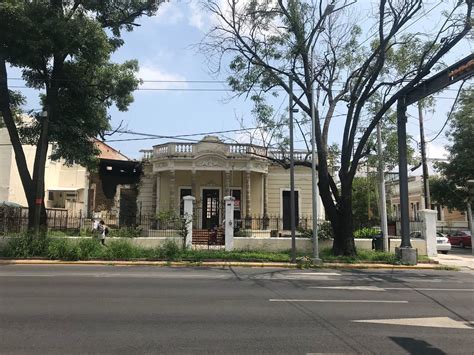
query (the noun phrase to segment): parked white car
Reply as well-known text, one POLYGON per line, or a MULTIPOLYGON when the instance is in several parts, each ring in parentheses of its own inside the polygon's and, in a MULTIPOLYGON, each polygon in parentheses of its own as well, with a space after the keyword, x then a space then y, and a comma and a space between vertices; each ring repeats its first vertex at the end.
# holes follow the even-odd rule
MULTIPOLYGON (((448 253, 451 249, 451 244, 447 236, 439 232, 438 231, 436 236, 437 242, 437 252, 439 252, 443 254, 448 254, 448 253)), ((410 238, 419 239, 424 239, 421 232, 419 231, 414 231, 410 233, 410 238)))

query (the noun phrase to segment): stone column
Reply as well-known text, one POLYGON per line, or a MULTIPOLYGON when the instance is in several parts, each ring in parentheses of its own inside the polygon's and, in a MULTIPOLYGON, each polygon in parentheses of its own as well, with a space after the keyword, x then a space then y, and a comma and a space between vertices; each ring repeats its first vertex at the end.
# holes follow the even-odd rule
POLYGON ((250 217, 251 213, 251 173, 250 171, 246 171, 245 180, 245 189, 246 187, 245 200, 246 207, 245 209, 246 213, 246 217, 250 217))
POLYGON ((247 229, 251 228, 251 173, 250 171, 246 171, 246 179, 245 184, 246 188, 245 199, 245 228, 247 229))
POLYGON ((234 243, 233 239, 234 235, 234 202, 235 198, 231 196, 224 196, 225 212, 225 226, 224 224, 225 232, 225 251, 232 251, 234 243))
POLYGON ((191 188, 192 196, 194 196, 196 198, 198 194, 197 191, 197 186, 196 181, 197 179, 196 174, 197 176, 196 170, 193 169, 191 172, 191 188))
POLYGON ((225 171, 224 186, 224 196, 231 196, 230 186, 231 182, 231 172, 229 171, 225 171))
POLYGON ((169 202, 169 209, 175 211, 176 209, 175 193, 176 187, 176 174, 175 170, 171 170, 170 173, 170 180, 169 193, 169 197, 170 201, 169 202))
POLYGON ((187 231, 186 238, 184 245, 185 245, 187 249, 192 247, 192 237, 193 223, 192 225, 193 219, 193 206, 195 199, 193 196, 185 196, 183 197, 184 203, 184 217, 186 221, 186 227, 187 231))
POLYGON ((426 246, 427 256, 432 257, 437 255, 437 241, 436 234, 437 212, 435 211, 426 209, 419 211, 420 217, 422 221, 422 228, 421 232, 425 242, 426 246))
POLYGON ((159 213, 160 205, 160 193, 161 181, 161 177, 160 173, 156 173, 156 179, 155 202, 155 213, 157 214, 159 213))
POLYGON ((264 225, 264 229, 268 229, 269 224, 268 207, 268 174, 263 173, 263 178, 263 211, 264 225))

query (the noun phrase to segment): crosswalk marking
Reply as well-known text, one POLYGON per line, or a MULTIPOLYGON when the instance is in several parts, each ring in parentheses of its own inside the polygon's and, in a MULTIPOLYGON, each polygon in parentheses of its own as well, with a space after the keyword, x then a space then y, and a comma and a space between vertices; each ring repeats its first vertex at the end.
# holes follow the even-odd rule
POLYGON ((354 320, 351 322, 362 323, 370 323, 392 325, 417 326, 422 327, 452 328, 450 329, 469 329, 473 330, 474 328, 470 326, 464 322, 454 320, 448 317, 425 317, 423 318, 412 318, 390 319, 381 319, 359 320, 354 320))

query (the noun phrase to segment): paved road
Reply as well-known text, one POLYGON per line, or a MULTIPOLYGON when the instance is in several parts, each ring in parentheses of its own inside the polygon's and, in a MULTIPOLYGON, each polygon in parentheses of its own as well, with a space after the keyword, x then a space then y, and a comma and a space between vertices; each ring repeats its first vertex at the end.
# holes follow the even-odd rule
POLYGON ((146 353, 225 354, 310 354, 314 353, 415 354, 472 354, 474 347, 474 328, 468 323, 474 321, 474 272, 365 270, 353 271, 323 270, 309 271, 250 268, 178 268, 87 266, 46 266, 8 265, 0 267, 0 354, 146 353))

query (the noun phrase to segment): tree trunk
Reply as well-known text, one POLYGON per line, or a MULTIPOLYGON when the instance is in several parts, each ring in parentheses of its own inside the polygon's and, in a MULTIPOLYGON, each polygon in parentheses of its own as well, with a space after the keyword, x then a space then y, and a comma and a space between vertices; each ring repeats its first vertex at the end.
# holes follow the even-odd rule
POLYGON ((334 255, 349 256, 356 256, 356 251, 355 244, 353 236, 353 218, 352 214, 351 205, 346 203, 341 204, 335 217, 336 218, 331 219, 331 224, 333 229, 334 235, 334 241, 332 250, 334 255))

